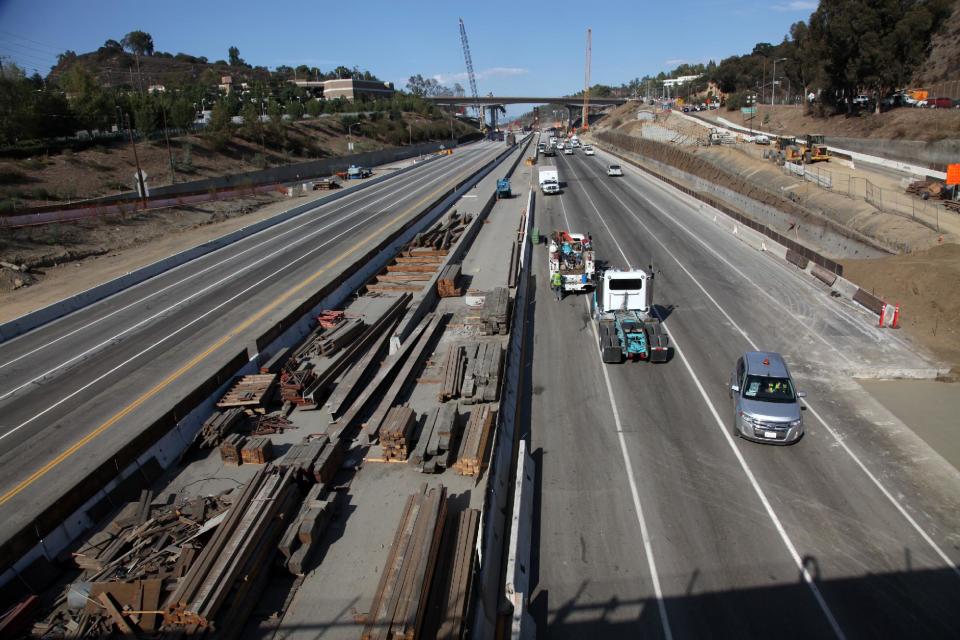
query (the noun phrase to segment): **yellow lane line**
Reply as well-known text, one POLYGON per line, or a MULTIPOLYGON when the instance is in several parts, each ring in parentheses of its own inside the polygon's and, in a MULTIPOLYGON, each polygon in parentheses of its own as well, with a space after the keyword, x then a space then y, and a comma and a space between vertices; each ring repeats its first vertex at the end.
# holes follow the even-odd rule
MULTIPOLYGON (((76 453, 82 448, 171 384, 231 339, 247 329, 254 323, 286 301, 291 297, 314 282, 326 272, 368 242, 370 237, 376 236, 400 220, 394 219, 380 227, 365 239, 356 243, 325 266, 277 298, 228 332, 186 363, 136 399, 56 457, 34 472, 0 497, 0 506, 6 503, 76 453)), ((400 219, 408 212, 414 211, 448 189, 444 187, 435 190, 407 209, 400 219)))

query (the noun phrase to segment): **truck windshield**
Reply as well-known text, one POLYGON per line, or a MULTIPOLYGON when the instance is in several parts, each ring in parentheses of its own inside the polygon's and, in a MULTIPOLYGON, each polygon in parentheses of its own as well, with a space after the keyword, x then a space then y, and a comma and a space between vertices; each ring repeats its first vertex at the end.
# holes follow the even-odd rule
POLYGON ((749 375, 743 389, 743 397, 753 400, 768 402, 788 403, 797 401, 794 390, 790 379, 749 375))
POLYGON ((643 281, 640 279, 630 279, 623 278, 619 279, 609 279, 609 289, 612 291, 639 290, 643 288, 643 281))

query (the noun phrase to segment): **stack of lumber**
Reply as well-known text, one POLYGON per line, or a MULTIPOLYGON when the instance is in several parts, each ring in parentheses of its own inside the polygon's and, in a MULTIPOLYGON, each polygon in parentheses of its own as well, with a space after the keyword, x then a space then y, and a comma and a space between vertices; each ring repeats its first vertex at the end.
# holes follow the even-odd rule
POLYGON ((241 452, 246 441, 244 436, 235 433, 224 439, 220 446, 220 451, 221 459, 224 464, 239 465, 241 462, 241 452))
POLYGON ((461 216, 454 210, 446 219, 439 222, 430 229, 417 235, 404 249, 408 251, 431 248, 435 250, 441 250, 445 253, 459 238, 472 218, 470 214, 461 216))
POLYGON ((457 297, 462 295, 462 290, 458 287, 458 283, 461 273, 461 265, 457 264, 453 264, 443 268, 437 281, 437 290, 439 297, 457 297))
POLYGON ((496 401, 498 399, 503 359, 503 353, 499 343, 477 342, 465 346, 466 362, 462 383, 458 393, 464 404, 472 404, 496 401))
POLYGON ((224 519, 176 587, 166 604, 164 631, 171 634, 179 632, 199 632, 216 625, 217 635, 235 638, 260 595, 280 537, 301 502, 301 494, 294 480, 292 471, 282 472, 271 464, 261 468, 243 488, 224 519))
POLYGON ((425 483, 419 492, 408 497, 376 591, 361 634, 363 640, 411 639, 423 637, 422 633, 447 510, 447 493, 445 487, 428 488, 425 483))
POLYGON ((265 413, 265 408, 272 396, 277 378, 276 374, 253 374, 239 378, 215 406, 222 408, 239 407, 261 413, 265 413))
POLYGON ((383 450, 384 457, 389 460, 406 460, 409 452, 414 429, 416 425, 416 414, 410 407, 393 407, 387 413, 379 432, 380 443, 383 450))
POLYGON ((324 331, 317 340, 312 343, 312 348, 311 355, 332 355, 355 340, 362 332, 364 328, 364 324, 362 320, 358 318, 351 318, 337 324, 334 328, 324 331))
POLYGON ((339 188, 340 186, 339 182, 333 178, 326 178, 314 182, 313 187, 314 190, 331 190, 339 188))
POLYGON ((301 443, 292 445, 274 464, 282 470, 292 470, 298 479, 305 480, 312 478, 313 474, 313 467, 329 440, 325 435, 312 440, 308 439, 301 443))
POLYGON ((389 306, 348 345, 344 346, 327 364, 322 371, 315 371, 317 377, 303 393, 304 398, 310 401, 314 408, 323 401, 328 390, 334 386, 336 380, 342 376, 341 382, 336 383, 337 393, 344 388, 346 396, 352 395, 352 388, 363 375, 355 373, 358 367, 368 365, 389 338, 390 330, 403 314, 412 297, 408 292, 390 300, 389 306), (356 365, 343 375, 351 365, 356 365))
POLYGON ((256 437, 248 440, 243 446, 241 450, 241 458, 243 463, 256 464, 264 464, 272 459, 272 444, 270 439, 265 437, 256 437))
POLYGON ((453 467, 460 475, 471 476, 478 476, 484 469, 488 443, 493 429, 496 415, 496 411, 490 409, 486 404, 478 407, 472 411, 461 441, 456 462, 453 467))
POLYGON ((160 614, 178 579, 184 576, 196 560, 204 535, 215 528, 225 519, 229 501, 226 494, 213 497, 197 498, 178 506, 174 504, 154 505, 152 491, 143 491, 138 502, 131 502, 121 509, 107 526, 87 539, 70 556, 74 564, 81 572, 67 590, 34 626, 31 634, 36 637, 99 638, 108 637, 118 630, 122 634, 153 634, 159 631, 164 618, 160 614), (90 585, 85 602, 79 609, 70 607, 67 594, 81 592, 82 585, 90 585))
POLYGON ((450 345, 443 367, 443 383, 437 399, 442 402, 459 397, 464 377, 467 361, 465 348, 461 345, 450 345))
POLYGON ((344 320, 345 315, 343 311, 324 310, 318 315, 317 319, 320 326, 324 329, 333 329, 337 325, 344 320))
POLYGON ((481 313, 481 335, 506 335, 509 330, 509 312, 510 302, 508 289, 504 287, 497 287, 485 296, 484 302, 481 313))
POLYGON ((427 413, 424 418, 424 423, 416 445, 410 455, 408 462, 416 466, 422 473, 437 473, 441 472, 450 466, 457 448, 460 424, 458 406, 454 403, 447 403, 427 413))
POLYGON ((303 396, 304 390, 310 386, 316 378, 314 370, 313 364, 306 360, 300 362, 299 366, 293 371, 285 370, 281 373, 280 384, 281 401, 285 403, 288 402, 295 405, 302 405, 310 403, 303 396))
POLYGON ((431 596, 425 632, 425 636, 442 640, 459 640, 467 637, 468 622, 476 562, 476 547, 480 518, 480 510, 468 509, 458 514, 451 514, 445 527, 433 590, 431 596))
POLYGON ((308 491, 298 514, 292 521, 281 538, 278 547, 285 559, 284 565, 295 576, 305 576, 307 566, 313 552, 322 538, 335 513, 335 506, 333 500, 323 500, 319 498, 324 489, 323 485, 315 484, 308 491))
POLYGON ((244 428, 247 423, 247 416, 241 408, 231 408, 226 411, 213 413, 203 424, 195 440, 201 449, 210 449, 219 446, 227 436, 244 428))

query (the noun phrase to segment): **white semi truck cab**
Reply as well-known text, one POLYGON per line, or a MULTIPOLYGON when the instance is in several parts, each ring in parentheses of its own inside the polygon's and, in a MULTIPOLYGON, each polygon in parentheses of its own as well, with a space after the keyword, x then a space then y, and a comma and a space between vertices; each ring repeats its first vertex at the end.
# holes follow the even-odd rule
POLYGON ((625 360, 644 360, 652 362, 665 362, 669 355, 669 340, 653 310, 653 273, 638 269, 619 270, 606 268, 598 277, 594 297, 594 314, 598 323, 599 347, 603 363, 619 363, 625 360))

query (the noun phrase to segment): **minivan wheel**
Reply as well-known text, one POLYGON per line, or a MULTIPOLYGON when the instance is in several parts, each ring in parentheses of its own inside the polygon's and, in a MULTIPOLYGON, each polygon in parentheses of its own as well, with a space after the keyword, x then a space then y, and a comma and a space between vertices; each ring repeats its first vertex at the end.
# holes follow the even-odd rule
POLYGON ((737 426, 735 421, 732 427, 732 434, 734 438, 738 438, 742 437, 737 426))

